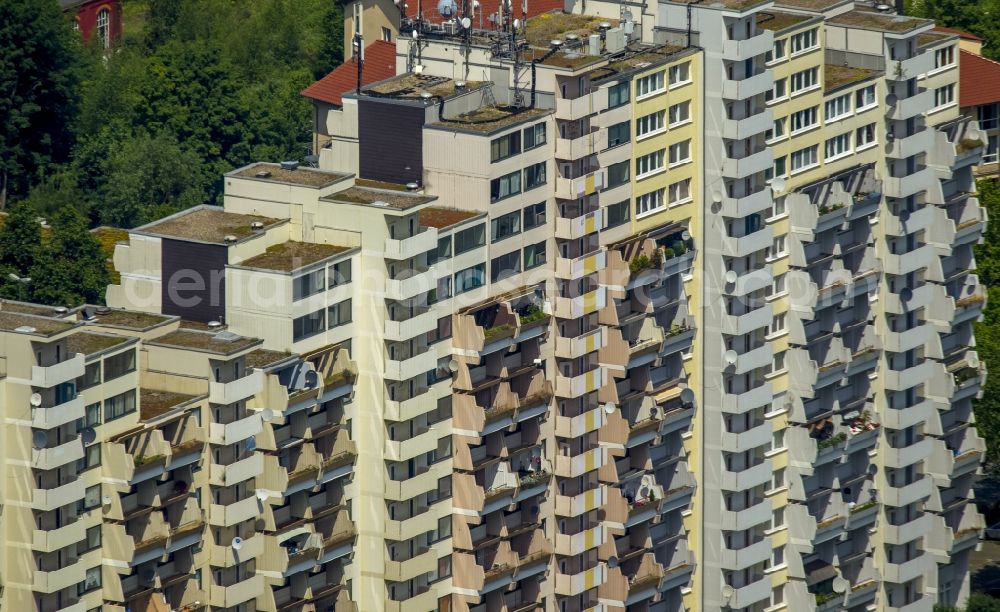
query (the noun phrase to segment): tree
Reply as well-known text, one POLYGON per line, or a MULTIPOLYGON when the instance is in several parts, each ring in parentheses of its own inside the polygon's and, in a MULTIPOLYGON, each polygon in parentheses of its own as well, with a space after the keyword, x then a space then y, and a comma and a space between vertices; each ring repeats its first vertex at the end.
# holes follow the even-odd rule
POLYGON ((23 197, 53 163, 63 162, 67 159, 73 139, 70 127, 77 105, 76 90, 79 82, 82 57, 78 37, 60 11, 59 4, 50 0, 4 0, 0 5, 0 207, 5 206, 7 197, 23 197))
MULTIPOLYGON (((981 282, 988 286, 1000 285, 1000 224, 994 223, 988 223, 983 242, 975 248, 977 271, 981 282)), ((985 208, 990 219, 1000 219, 1000 185, 993 181, 978 181, 978 187, 980 204, 985 208)))
POLYGON ((1000 0, 977 0, 973 2, 966 0, 907 0, 906 5, 906 14, 934 19, 938 25, 956 28, 978 35, 985 40, 984 55, 994 59, 1000 58, 1000 24, 997 19, 1000 14, 1000 0))
POLYGON ((20 277, 27 276, 34 265, 36 257, 41 249, 41 230, 34 207, 28 202, 18 202, 12 206, 0 232, 0 264, 3 268, 3 274, 13 273, 20 277))
POLYGON ((28 286, 32 301, 55 306, 74 306, 84 303, 102 303, 109 278, 100 244, 89 231, 86 217, 73 206, 61 208, 52 219, 51 236, 37 258, 31 274, 32 279, 28 286))

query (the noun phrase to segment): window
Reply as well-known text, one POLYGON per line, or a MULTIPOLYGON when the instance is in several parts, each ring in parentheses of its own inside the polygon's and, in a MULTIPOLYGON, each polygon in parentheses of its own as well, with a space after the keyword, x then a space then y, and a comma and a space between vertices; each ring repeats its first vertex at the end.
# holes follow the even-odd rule
POLYGON ((769 326, 767 335, 772 335, 784 331, 786 327, 786 313, 779 313, 781 314, 774 315, 772 319, 772 324, 769 326))
POLYGON ((104 49, 108 49, 110 46, 110 11, 107 9, 103 9, 98 12, 96 20, 96 33, 99 41, 104 49))
POLYGON ((525 231, 545 224, 546 220, 546 202, 526 206, 523 212, 523 227, 525 231))
POLYGON ((771 529, 777 529, 785 526, 785 522, 784 511, 784 507, 780 507, 773 510, 772 515, 771 525, 771 529))
POLYGON ((935 68, 939 69, 954 65, 955 63, 955 46, 949 46, 935 51, 935 68))
MULTIPOLYGON (((785 545, 777 546, 772 549, 772 554, 770 564, 771 568, 784 566, 784 555, 785 545)), ((781 488, 784 484, 784 469, 775 472, 775 477, 771 484, 773 484, 778 481, 778 473, 781 472, 781 483, 771 487, 775 489, 781 488)))
POLYGON ((856 132, 856 146, 859 151, 864 147, 876 144, 876 124, 873 123, 857 129, 856 132))
POLYGON ((664 90, 664 72, 662 71, 642 77, 636 80, 636 97, 638 98, 655 94, 664 90))
POLYGON ((94 444, 84 448, 84 457, 77 461, 77 471, 82 472, 100 465, 101 461, 100 444, 94 444))
POLYGON ((954 83, 935 89, 934 95, 935 97, 935 108, 946 106, 954 102, 954 83))
POLYGON ((771 292, 770 295, 780 295, 786 292, 786 274, 778 274, 773 277, 772 283, 770 289, 771 292))
POLYGON ((685 101, 669 107, 669 125, 672 127, 690 120, 690 101, 685 101))
POLYGON ((532 149, 545 144, 546 140, 546 123, 540 122, 523 130, 523 147, 525 151, 532 149))
POLYGON ((454 276, 454 281, 455 295, 480 287, 484 284, 485 270, 484 264, 479 264, 457 272, 454 276))
POLYGON ((791 52, 794 54, 810 50, 818 46, 818 29, 815 28, 810 30, 792 35, 790 39, 791 43, 791 52))
POLYGON ((452 253, 452 236, 447 236, 440 239, 439 238, 436 255, 436 260, 441 260, 450 258, 452 253))
POLYGON ((293 341, 297 341, 304 338, 314 335, 324 330, 325 326, 325 309, 321 309, 316 311, 294 319, 293 322, 293 341))
POLYGON ((546 258, 545 241, 543 241, 536 244, 526 246, 524 249, 524 269, 527 270, 537 267, 545 263, 546 258))
POLYGON ((628 160, 611 165, 607 167, 608 176, 608 189, 625 183, 629 181, 629 172, 630 162, 628 160))
POLYGON ((684 180, 673 183, 669 185, 669 201, 670 205, 674 205, 682 203, 690 199, 691 197, 690 189, 691 179, 684 179, 684 180))
POLYGON ((785 135, 785 127, 787 118, 783 117, 773 121, 772 128, 771 130, 767 130, 765 134, 765 140, 769 141, 783 138, 785 135))
POLYGON ((628 142, 630 138, 629 129, 629 122, 622 122, 608 127, 608 147, 614 147, 628 142))
POLYGON ((791 75, 791 93, 794 94, 818 86, 818 67, 814 67, 795 73, 791 75))
POLYGON ((642 177, 659 171, 664 168, 664 160, 665 152, 663 149, 644 155, 636 159, 636 168, 635 173, 637 179, 642 177))
POLYGON ((765 92, 765 101, 769 102, 775 100, 785 98, 787 94, 787 78, 782 78, 780 79, 776 79, 772 88, 767 92, 765 92))
POLYGON ((102 502, 102 490, 101 485, 94 485, 85 489, 85 495, 83 500, 78 501, 78 512, 80 513, 100 506, 102 502))
POLYGON ((328 286, 330 288, 350 283, 352 276, 352 260, 346 260, 334 264, 329 267, 327 276, 328 286))
POLYGON ((664 190, 660 189, 652 192, 641 195, 636 198, 636 216, 638 217, 652 212, 664 206, 663 198, 664 194, 664 190))
POLYGON ((516 171, 491 181, 491 202, 495 202, 521 192, 521 171, 516 171))
POLYGON ((496 282, 520 272, 520 251, 518 250, 494 258, 491 262, 491 276, 492 282, 496 282))
POLYGON ((315 294, 326 289, 326 282, 324 270, 320 269, 302 275, 293 279, 293 300, 297 301, 315 294))
POLYGON ((857 91, 855 94, 855 106, 857 111, 859 111, 875 106, 877 102, 875 94, 875 85, 871 85, 857 91))
POLYGON ((494 243, 519 233, 520 229, 521 211, 515 211, 495 218, 491 222, 491 241, 494 243))
POLYGON ((542 185, 546 184, 546 162, 540 162, 524 169, 525 178, 524 180, 525 186, 525 191, 529 190, 542 185))
POLYGON ((773 588, 770 600, 770 606, 775 607, 783 603, 784 603, 784 584, 773 588))
POLYGON ((840 158, 851 153, 850 133, 844 133, 827 140, 825 144, 825 160, 828 161, 840 158))
POLYGON ((390 29, 386 27, 381 27, 381 40, 388 42, 392 42, 392 33, 390 29))
MULTIPOLYGON (((771 447, 770 451, 775 451, 780 450, 785 448, 785 429, 780 429, 772 432, 772 436, 771 447)), ((782 354, 782 361, 783 359, 783 352, 782 354)))
POLYGON ((787 175, 786 160, 786 156, 780 156, 782 157, 775 158, 773 168, 773 176, 781 177, 787 175))
POLYGON ((690 82, 690 61, 669 67, 669 85, 672 87, 690 82))
POLYGON ((767 53, 765 58, 767 62, 771 62, 779 60, 785 57, 786 41, 782 39, 782 40, 774 40, 772 50, 767 53))
POLYGON ((794 113, 790 116, 791 128, 791 133, 794 134, 818 125, 818 107, 811 107, 794 113))
MULTIPOLYGON (((78 597, 87 593, 95 590, 101 588, 102 566, 99 566, 86 570, 84 581, 77 584, 78 597)), ((102 11, 102 13, 106 13, 108 11, 102 11)))
POLYGON ((104 380, 109 381, 135 370, 136 364, 136 355, 135 350, 129 350, 104 359, 104 380))
POLYGON ((690 153, 690 140, 687 140, 671 145, 669 149, 669 161, 670 165, 675 165, 687 162, 691 160, 690 153))
POLYGON ((608 91, 608 107, 613 108, 621 106, 629 102, 629 90, 630 84, 628 81, 611 85, 608 91))
POLYGON ((769 258, 775 258, 786 254, 786 239, 784 235, 773 239, 772 246, 769 253, 769 258))
POLYGON ((455 235, 454 254, 458 255, 485 244, 485 224, 480 224, 473 227, 457 232, 455 235))
MULTIPOLYGON (((772 473, 771 486, 771 490, 779 489, 785 486, 785 468, 777 469, 772 473)), ((782 546, 774 549, 775 554, 779 554, 783 550, 782 546)), ((774 564, 779 565, 782 563, 780 562, 774 564)))
POLYGON ((818 144, 813 146, 798 150, 791 154, 791 171, 794 172, 803 170, 816 165, 818 162, 817 158, 818 148, 818 144))
POLYGON ((771 209, 770 217, 778 217, 786 213, 786 203, 784 197, 780 197, 774 200, 774 205, 771 209))
POLYGON ((495 139, 491 140, 491 162, 497 162, 521 153, 521 132, 514 132, 495 139))
POLYGON ((825 105, 825 121, 828 122, 839 119, 851 113, 851 94, 845 94, 827 101, 825 105))
POLYGON ((78 551, 78 553, 97 549, 101 546, 102 538, 102 525, 97 525, 86 530, 85 543, 85 547, 83 551, 78 551))
MULTIPOLYGON (((637 138, 641 138, 647 135, 662 131, 664 128, 665 111, 661 110, 641 117, 636 120, 636 134, 637 138)), ((610 140, 610 131, 609 133, 609 142, 610 140)))
POLYGON ((77 421, 77 432, 89 427, 95 427, 101 423, 101 402, 96 402, 85 407, 85 416, 77 421))
POLYGON ((99 361, 86 365, 85 371, 83 377, 77 379, 76 384, 78 390, 83 390, 94 386, 101 382, 101 365, 99 361))
POLYGON ((133 412, 136 410, 136 402, 135 391, 134 389, 104 400, 104 422, 108 422, 133 412))
POLYGON ((612 228, 627 222, 629 219, 629 201, 624 201, 619 203, 608 205, 606 213, 606 228, 612 228))
POLYGON ((328 305, 327 312, 328 328, 331 329, 338 326, 346 324, 352 321, 352 303, 350 298, 343 301, 329 306, 328 305))

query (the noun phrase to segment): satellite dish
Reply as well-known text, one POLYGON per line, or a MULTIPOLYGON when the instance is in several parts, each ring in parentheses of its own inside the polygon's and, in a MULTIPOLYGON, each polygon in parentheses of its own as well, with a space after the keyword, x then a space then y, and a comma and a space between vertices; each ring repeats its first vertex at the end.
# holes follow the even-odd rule
POLYGON ((247 451, 252 452, 256 450, 256 441, 254 436, 249 436, 245 441, 245 447, 247 451))
POLYGON ((615 556, 611 556, 607 561, 607 566, 612 569, 618 567, 619 563, 619 559, 615 556))
POLYGON ((772 191, 776 193, 784 191, 786 184, 785 179, 781 177, 775 177, 771 182, 771 187, 772 191))
POLYGON ((241 549, 243 545, 243 539, 238 536, 233 538, 231 544, 232 548, 237 551, 241 549))
POLYGON ((910 216, 910 211, 905 209, 901 210, 898 216, 901 223, 905 223, 909 220, 910 216))
POLYGON ((266 408, 260 412, 262 421, 267 422, 272 421, 275 415, 274 410, 266 408))
POLYGON ((459 365, 458 361, 453 359, 449 361, 448 366, 449 370, 454 373, 458 371, 459 367, 459 365))
POLYGON ((893 94, 888 94, 885 99, 886 102, 888 106, 892 107, 896 105, 898 101, 897 95, 893 94))
POLYGON ((318 374, 315 370, 307 370, 304 374, 303 380, 306 388, 314 388, 318 386, 319 379, 318 374))
POLYGON ((731 365, 735 364, 738 359, 739 355, 733 350, 727 350, 724 355, 724 359, 727 364, 731 365))
POLYGON ((85 445, 88 445, 92 443, 96 440, 96 431, 92 427, 88 427, 81 430, 81 437, 85 445))
POLYGON ((513 24, 515 29, 520 29, 521 23, 519 19, 515 19, 513 24))
POLYGON ((46 447, 48 439, 46 432, 41 430, 35 430, 32 434, 32 443, 34 448, 38 449, 42 449, 46 447))
POLYGON ((905 286, 900 292, 900 299, 905 302, 910 301, 913 296, 913 292, 911 288, 905 286))
POLYGON ((732 270, 728 270, 725 275, 725 279, 726 283, 731 284, 735 283, 738 279, 738 274, 732 270))
POLYGON ((464 29, 470 29, 472 23, 471 19, 467 17, 463 17, 461 21, 461 24, 464 29))
POLYGON ((729 585, 723 585, 721 592, 724 602, 728 603, 731 599, 735 593, 735 591, 733 587, 729 585))
POLYGON ((413 40, 417 40, 419 36, 418 31, 416 30, 412 30, 411 32, 411 36, 413 40))
POLYGON ((847 581, 843 578, 839 576, 834 578, 832 585, 834 592, 839 593, 845 593, 849 585, 847 581))
POLYGON ((266 500, 269 496, 268 492, 262 489, 257 489, 259 490, 256 490, 255 494, 259 501, 262 502, 266 500))
POLYGON ((42 396, 38 393, 33 393, 30 397, 29 401, 31 406, 37 407, 41 406, 42 402, 42 396))
POLYGON ((107 495, 106 495, 102 497, 102 505, 105 506, 110 506, 112 502, 112 500, 111 496, 107 495))
POLYGON ((689 230, 684 230, 681 234, 681 236, 683 240, 687 240, 691 238, 691 235, 689 230))
POLYGON ((687 404, 693 403, 695 397, 694 391, 690 388, 684 388, 681 392, 680 397, 681 401, 687 404))
POLYGON ((603 407, 606 414, 612 414, 615 410, 615 405, 610 402, 606 402, 603 407))
POLYGON ((723 194, 717 191, 712 193, 712 198, 713 202, 720 203, 722 202, 723 198, 723 194))
POLYGON ((870 464, 867 471, 869 475, 874 476, 877 472, 877 466, 874 464, 870 464))

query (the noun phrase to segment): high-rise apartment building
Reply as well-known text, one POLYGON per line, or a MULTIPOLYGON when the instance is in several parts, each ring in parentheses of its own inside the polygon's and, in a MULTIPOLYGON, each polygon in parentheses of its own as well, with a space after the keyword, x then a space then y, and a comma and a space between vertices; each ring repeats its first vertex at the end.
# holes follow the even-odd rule
MULTIPOLYGON (((927 22, 845 0, 808 0, 566 4, 566 11, 541 12, 502 2, 490 16, 445 1, 420 13, 377 5, 379 27, 395 9, 396 76, 371 82, 354 58, 345 64, 360 85, 316 107, 319 169, 259 162, 224 175, 224 207, 197 207, 133 230, 116 247, 107 309, 0 304, 5 422, 2 605, 12 609, 429 611, 930 610, 935 603, 963 603, 969 591, 967 564, 983 523, 970 500, 983 449, 970 408, 986 373, 976 357, 971 329, 985 302, 971 251, 986 224, 972 176, 984 142, 978 126, 958 113, 957 39, 927 22)), ((362 33, 368 2, 347 12, 362 33)))

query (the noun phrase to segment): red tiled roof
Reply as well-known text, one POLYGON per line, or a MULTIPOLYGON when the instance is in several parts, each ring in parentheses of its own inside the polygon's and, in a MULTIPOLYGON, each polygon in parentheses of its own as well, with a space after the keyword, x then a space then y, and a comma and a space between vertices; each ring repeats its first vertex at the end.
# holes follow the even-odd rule
MULTIPOLYGON (((527 0, 527 9, 526 16, 530 18, 554 10, 564 10, 564 0, 527 0)), ((473 21, 473 27, 478 28, 481 14, 483 27, 487 29, 491 27, 489 20, 490 14, 497 12, 500 4, 500 0, 479 0, 480 6, 473 21)), ((440 0, 420 0, 422 14, 425 20, 434 23, 440 23, 444 21, 437 8, 440 0)), ((418 0, 406 0, 406 13, 408 17, 413 18, 417 16, 418 0)), ((522 18, 522 7, 521 0, 511 0, 515 18, 522 18)), ((462 0, 455 0, 460 12, 462 5, 462 0)), ((470 7, 474 0, 468 0, 470 7)))
POLYGON ((960 29, 937 26, 933 30, 941 33, 958 35, 962 39, 966 40, 979 41, 981 42, 983 39, 975 35, 960 29))
MULTIPOLYGON (((342 95, 355 89, 357 85, 357 65, 352 57, 301 92, 303 96, 338 106, 342 106, 342 95)), ((396 47, 394 43, 378 40, 365 47, 365 60, 362 73, 362 84, 366 85, 393 77, 396 73, 396 47)))
POLYGON ((959 86, 961 107, 967 107, 1000 102, 1000 63, 961 49, 959 66, 960 72, 960 81, 959 86))

